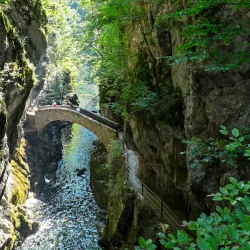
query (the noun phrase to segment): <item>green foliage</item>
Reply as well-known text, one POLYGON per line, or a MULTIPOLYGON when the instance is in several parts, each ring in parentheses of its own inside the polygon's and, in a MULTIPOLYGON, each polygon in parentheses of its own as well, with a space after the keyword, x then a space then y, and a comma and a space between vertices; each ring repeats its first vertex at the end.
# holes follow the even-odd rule
POLYGON ((94 81, 98 84, 108 83, 110 79, 114 79, 126 81, 127 77, 125 73, 127 69, 126 60, 129 53, 129 49, 126 49, 127 38, 124 32, 124 26, 127 22, 125 17, 131 3, 131 0, 122 1, 120 0, 115 0, 103 2, 104 1, 93 0, 95 1, 80 1, 86 13, 86 20, 84 28, 86 32, 82 40, 85 50, 88 49, 88 51, 92 56, 88 58, 94 68, 92 73, 94 81))
MULTIPOLYGON (((173 249, 178 250, 182 249, 193 250, 199 249, 202 250, 231 249, 250 250, 250 180, 247 183, 239 182, 234 178, 230 177, 230 184, 229 184, 222 188, 220 188, 220 192, 212 195, 214 201, 223 201, 225 206, 224 207, 218 206, 216 208, 216 212, 211 213, 211 215, 205 215, 203 212, 197 221, 183 222, 183 226, 195 233, 196 237, 195 239, 182 230, 179 229, 176 236, 170 233, 161 232, 157 235, 162 246, 166 249, 173 249)), ((138 247, 135 249, 144 249, 146 241, 140 239, 139 243, 142 248, 138 247)), ((149 239, 147 242, 153 243, 149 239)))
POLYGON ((160 9, 164 2, 154 0, 137 3, 131 0, 113 0, 109 1, 91 0, 80 0, 86 14, 86 21, 84 25, 85 32, 82 41, 83 48, 89 51, 89 55, 86 59, 92 67, 92 80, 105 90, 105 97, 100 101, 109 103, 114 112, 125 117, 131 113, 149 114, 157 119, 160 117, 167 121, 175 119, 177 111, 181 108, 180 96, 170 83, 161 79, 158 64, 165 63, 163 67, 167 67, 166 63, 162 59, 166 58, 170 65, 186 61, 197 62, 211 72, 226 71, 249 61, 250 55, 244 50, 250 44, 245 35, 250 29, 249 25, 243 22, 242 11, 249 7, 249 3, 242 1, 203 0, 193 1, 188 1, 184 9, 181 1, 176 1, 172 13, 162 14, 158 11, 154 11, 156 5, 160 9), (163 29, 169 30, 181 20, 183 27, 179 25, 183 39, 177 50, 161 57, 156 57, 151 49, 155 39, 152 35, 155 31, 163 29), (152 19, 151 27, 145 27, 145 20, 149 15, 149 8, 152 19), (139 32, 133 35, 134 40, 142 40, 140 44, 132 41, 130 30, 139 32), (225 9, 233 15, 223 15, 225 9), (166 94, 165 89, 172 90, 166 94), (238 17, 232 21, 233 16, 238 17))
POLYGON ((136 93, 135 98, 131 104, 132 108, 132 112, 139 112, 148 111, 158 119, 161 117, 165 119, 169 122, 173 119, 177 117, 175 117, 177 111, 180 111, 177 109, 181 109, 181 98, 180 93, 176 92, 171 85, 170 87, 165 87, 161 89, 160 93, 158 96, 155 92, 148 90, 144 87, 141 91, 143 91, 143 93, 136 93))
POLYGON ((147 2, 135 2, 131 0, 113 0, 109 1, 91 0, 80 0, 86 15, 86 21, 83 28, 85 32, 82 41, 82 45, 90 54, 85 58, 92 67, 92 76, 91 80, 105 89, 101 102, 108 103, 114 112, 125 117, 131 113, 149 114, 157 119, 161 118, 167 121, 175 120, 178 112, 181 108, 181 98, 177 91, 168 81, 164 81, 165 75, 161 77, 162 73, 160 68, 167 68, 166 58, 170 65, 188 61, 204 66, 206 70, 214 72, 219 71, 226 71, 250 61, 249 53, 244 50, 250 44, 245 34, 249 33, 250 26, 243 22, 244 17, 242 13, 249 7, 249 3, 242 1, 203 0, 193 1, 187 1, 185 8, 182 7, 183 1, 177 1, 173 4, 172 13, 164 14, 154 10, 166 4, 162 1, 151 0, 147 2), (176 51, 172 51, 162 57, 157 57, 151 50, 157 42, 153 32, 163 30, 170 30, 177 25, 181 30, 182 42, 176 51), (151 15, 151 27, 145 27, 149 14, 151 15), (224 15, 225 8, 232 15, 224 15), (138 44, 132 40, 139 40, 138 44), (136 33, 131 36, 131 31, 136 33), (183 23, 183 27, 178 24, 183 23))
POLYGON ((110 170, 113 175, 117 173, 117 172, 120 168, 123 162, 123 146, 121 142, 122 141, 117 140, 113 140, 112 143, 112 148, 108 155, 107 166, 110 170))
MULTIPOLYGON (((150 33, 158 28, 167 26, 171 28, 175 22, 187 20, 181 28, 181 35, 184 37, 183 41, 172 55, 164 55, 171 65, 186 61, 199 62, 200 65, 204 65, 205 69, 213 72, 222 71, 226 71, 245 63, 249 62, 249 50, 245 51, 246 46, 249 46, 249 40, 245 34, 249 33, 250 26, 243 21, 244 16, 243 12, 250 7, 249 1, 231 0, 199 0, 197 1, 187 1, 186 6, 181 8, 181 1, 175 4, 178 8, 173 8, 172 13, 164 14, 155 14, 150 33), (224 15, 225 9, 230 15, 224 15), (204 63, 200 64, 201 60, 204 63)), ((123 78, 127 74, 123 74, 125 69, 125 73, 130 73, 126 66, 127 62, 131 60, 133 55, 126 45, 129 45, 126 36, 126 29, 135 24, 140 25, 148 14, 148 11, 143 4, 137 4, 130 0, 114 0, 105 2, 96 0, 82 0, 81 3, 88 12, 87 16, 88 20, 86 27, 87 32, 85 40, 97 55, 98 53, 102 58, 99 63, 99 67, 103 68, 102 73, 107 76, 111 75, 105 70, 111 68, 110 72, 116 73, 123 78)), ((147 3, 150 6, 160 5, 161 1, 154 0, 147 3)), ((148 42, 146 36, 144 43, 146 46, 148 42)))
POLYGON ((174 90, 172 86, 162 88, 159 95, 156 94, 155 91, 150 90, 145 84, 141 83, 131 86, 124 86, 120 91, 112 89, 107 92, 107 96, 112 97, 112 102, 110 106, 115 112, 119 113, 123 113, 126 118, 127 112, 132 113, 148 114, 155 119, 161 119, 167 122, 173 124, 182 122, 182 117, 178 113, 182 106, 181 97, 180 93, 174 90), (124 106, 126 108, 124 111, 124 106))
POLYGON ((79 66, 83 61, 82 49, 81 45, 81 41, 83 25, 82 17, 76 9, 72 8, 71 4, 78 1, 64 0, 57 0, 53 1, 47 0, 42 0, 42 4, 46 10, 48 15, 49 24, 48 28, 50 35, 50 46, 48 49, 48 55, 53 58, 52 63, 48 65, 48 78, 52 75, 58 70, 67 71, 71 71, 71 80, 73 84, 74 84, 79 73, 79 66))
POLYGON ((183 142, 191 146, 189 148, 189 152, 193 157, 193 162, 188 166, 194 167, 201 163, 207 165, 218 164, 218 160, 228 165, 228 166, 236 168, 245 161, 250 159, 250 146, 249 142, 250 138, 250 130, 247 128, 243 129, 240 131, 235 127, 230 133, 226 128, 226 127, 221 125, 220 133, 223 135, 223 139, 215 140, 214 138, 210 138, 204 141, 199 138, 193 137, 192 139, 183 141, 183 142))
POLYGON ((250 26, 243 21, 244 9, 249 9, 250 5, 249 1, 229 0, 199 0, 197 1, 187 1, 187 5, 186 7, 172 13, 159 17, 158 22, 166 22, 191 17, 192 22, 186 23, 181 29, 184 40, 175 52, 173 56, 165 56, 171 64, 177 64, 188 61, 197 62, 203 61, 204 66, 206 70, 214 72, 221 71, 227 71, 245 63, 250 62, 249 57, 249 51, 245 51, 244 47, 249 46, 249 40, 245 34, 249 33, 250 26), (227 15, 224 14, 225 10, 227 11, 227 15))
POLYGON ((64 100, 65 101, 67 94, 72 93, 72 87, 70 83, 71 82, 70 75, 71 77, 70 71, 65 70, 63 71, 57 70, 56 73, 53 78, 50 79, 50 83, 47 87, 46 89, 44 98, 41 101, 41 105, 51 105, 54 100, 57 104, 63 104, 64 100))
MULTIPOLYGON (((109 98, 109 106, 115 113, 124 117, 131 113, 149 114, 156 119, 163 119, 167 121, 176 121, 180 118, 175 118, 177 110, 181 108, 181 101, 180 94, 173 88, 172 84, 166 81, 159 87, 162 83, 157 81, 157 74, 150 69, 147 61, 145 53, 138 48, 134 49, 130 46, 131 41, 127 35, 127 31, 133 23, 141 24, 145 18, 147 11, 145 7, 130 0, 114 0, 105 2, 96 0, 90 1, 81 1, 87 13, 87 21, 85 24, 86 33, 82 42, 92 53, 92 57, 89 57, 90 62, 93 66, 92 76, 95 83, 101 86, 105 94, 101 102, 105 102, 109 98)), ((152 1, 153 4, 159 1, 152 1)))
POLYGON ((158 247, 154 244, 153 244, 151 239, 148 239, 147 242, 144 238, 140 237, 138 241, 140 245, 140 247, 134 249, 138 249, 153 250, 157 248, 158 247))
POLYGON ((117 160, 122 156, 123 152, 123 145, 121 141, 119 140, 113 140, 112 143, 112 149, 110 153, 109 154, 109 160, 107 161, 115 161, 117 160))

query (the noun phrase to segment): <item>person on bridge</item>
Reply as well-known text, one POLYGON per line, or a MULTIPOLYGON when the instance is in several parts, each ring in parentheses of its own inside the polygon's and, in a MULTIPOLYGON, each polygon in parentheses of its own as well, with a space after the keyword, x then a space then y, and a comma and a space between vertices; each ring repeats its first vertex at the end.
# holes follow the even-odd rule
POLYGON ((56 107, 57 105, 55 101, 53 99, 52 106, 52 107, 56 107))

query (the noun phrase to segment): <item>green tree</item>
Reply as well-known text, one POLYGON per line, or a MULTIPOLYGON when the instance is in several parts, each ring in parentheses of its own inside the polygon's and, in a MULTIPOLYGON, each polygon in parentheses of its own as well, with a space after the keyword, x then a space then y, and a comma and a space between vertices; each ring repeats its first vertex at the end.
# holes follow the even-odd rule
MULTIPOLYGON (((92 80, 103 88, 104 97, 101 101, 107 100, 110 106, 116 113, 126 115, 132 113, 138 113, 142 112, 155 115, 159 109, 151 103, 166 104, 161 107, 168 107, 172 100, 177 96, 177 91, 173 87, 171 81, 166 81, 167 75, 162 75, 162 70, 167 70, 171 65, 189 61, 206 70, 214 72, 221 71, 227 71, 249 62, 249 40, 248 36, 250 29, 247 15, 250 4, 245 0, 200 0, 176 1, 172 4, 169 12, 162 12, 166 3, 160 0, 141 1, 137 2, 130 0, 112 0, 108 1, 92 0, 80 0, 86 14, 86 20, 84 28, 84 36, 82 42, 84 49, 88 50, 90 55, 87 59, 92 66, 92 80), (164 56, 156 56, 152 49, 157 42, 155 36, 158 30, 167 30, 171 33, 172 28, 179 28, 182 37, 181 42, 177 48, 173 47, 164 56), (164 97, 166 88, 171 89, 172 93, 170 99, 164 97), (133 44, 132 37, 141 39, 141 43, 133 44), (138 33, 133 37, 130 32, 135 28, 138 33)), ((181 102, 176 100, 176 106, 172 109, 177 111, 181 102)), ((165 116, 163 111, 157 118, 165 116)))
MULTIPOLYGON (((89 59, 93 65, 93 70, 92 72, 93 80, 96 84, 100 85, 103 90, 105 98, 101 99, 101 101, 108 98, 110 107, 113 111, 126 117, 128 113, 145 113, 159 119, 173 120, 171 111, 166 117, 166 110, 171 106, 175 112, 181 105, 179 94, 174 89, 170 81, 166 81, 161 85, 161 81, 157 79, 162 76, 156 69, 158 62, 150 48, 149 43, 151 43, 150 36, 155 28, 154 27, 148 31, 144 26, 144 21, 148 14, 146 4, 127 0, 123 1, 119 0, 104 1, 92 0, 86 1, 82 0, 81 3, 86 11, 86 15, 87 19, 85 28, 86 32, 83 41, 85 48, 90 50, 92 55, 89 59), (138 28, 143 35, 142 38, 144 42, 134 49, 131 45, 131 39, 129 32, 133 27, 133 25, 138 26, 138 28), (152 67, 150 70, 145 54, 145 49, 150 56, 150 60, 152 67)), ((160 1, 148 1, 148 5, 160 4, 160 1)))
POLYGON ((52 75, 57 71, 70 71, 71 83, 74 85, 77 76, 79 72, 79 66, 83 61, 82 49, 81 44, 81 40, 83 29, 83 24, 82 17, 77 9, 73 7, 73 3, 78 1, 64 0, 57 0, 53 1, 47 0, 42 0, 42 3, 46 10, 48 15, 49 23, 48 29, 49 31, 49 36, 50 46, 48 49, 48 54, 52 59, 49 65, 48 70, 48 78, 52 75))

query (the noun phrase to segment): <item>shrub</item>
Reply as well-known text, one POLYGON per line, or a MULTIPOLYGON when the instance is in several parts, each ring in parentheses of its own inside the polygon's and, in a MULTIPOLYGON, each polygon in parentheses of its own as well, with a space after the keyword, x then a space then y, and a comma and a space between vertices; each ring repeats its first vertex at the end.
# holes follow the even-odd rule
MULTIPOLYGON (((161 244, 165 249, 171 249, 178 250, 182 249, 193 250, 199 249, 204 250, 213 249, 211 250, 220 249, 231 249, 250 250, 250 180, 247 183, 239 182, 234 178, 230 177, 230 183, 224 187, 220 188, 220 192, 211 195, 214 201, 223 202, 224 206, 217 206, 216 211, 208 215, 202 213, 200 217, 197 221, 183 222, 183 225, 195 233, 196 237, 193 238, 182 230, 179 229, 176 236, 171 233, 167 234, 163 232, 158 233, 158 237, 161 244)), ((140 247, 136 247, 135 249, 156 249, 151 240, 146 241, 141 239, 139 241, 140 247), (147 244, 143 243, 147 242, 147 244)))

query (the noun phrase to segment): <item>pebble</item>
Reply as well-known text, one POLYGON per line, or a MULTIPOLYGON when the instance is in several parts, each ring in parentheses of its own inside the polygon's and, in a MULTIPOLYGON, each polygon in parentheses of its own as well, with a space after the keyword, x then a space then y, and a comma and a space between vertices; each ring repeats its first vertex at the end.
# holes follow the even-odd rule
POLYGON ((104 221, 97 216, 100 211, 94 200, 89 183, 89 170, 84 175, 79 178, 74 171, 77 166, 86 166, 90 158, 89 151, 92 142, 94 138, 93 134, 84 129, 84 135, 81 139, 80 149, 75 146, 72 142, 70 146, 73 148, 75 156, 77 159, 78 164, 74 169, 74 164, 68 164, 67 155, 64 154, 63 162, 60 163, 60 170, 57 171, 57 176, 54 183, 48 183, 40 198, 36 202, 32 207, 32 204, 28 205, 28 209, 32 214, 34 219, 38 221, 40 225, 39 229, 37 233, 28 237, 21 246, 15 249, 19 250, 98 250, 102 249, 98 244, 99 237, 97 233, 96 224, 103 226, 104 221), (63 179, 67 175, 67 182, 63 179), (85 165, 80 165, 83 161, 85 165))

